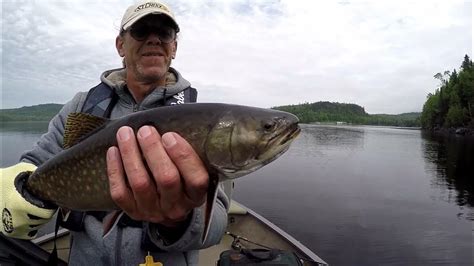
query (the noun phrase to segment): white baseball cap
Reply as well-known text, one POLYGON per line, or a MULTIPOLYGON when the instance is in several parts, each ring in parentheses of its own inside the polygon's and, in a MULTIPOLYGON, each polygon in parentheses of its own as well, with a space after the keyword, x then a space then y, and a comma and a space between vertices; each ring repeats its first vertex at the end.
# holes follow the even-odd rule
POLYGON ((173 23, 174 23, 176 28, 176 32, 179 32, 179 28, 178 24, 175 19, 174 15, 170 9, 167 5, 161 2, 154 0, 142 0, 128 7, 122 19, 121 24, 121 30, 126 30, 130 28, 133 24, 145 16, 152 14, 161 14, 165 15, 170 18, 173 23))

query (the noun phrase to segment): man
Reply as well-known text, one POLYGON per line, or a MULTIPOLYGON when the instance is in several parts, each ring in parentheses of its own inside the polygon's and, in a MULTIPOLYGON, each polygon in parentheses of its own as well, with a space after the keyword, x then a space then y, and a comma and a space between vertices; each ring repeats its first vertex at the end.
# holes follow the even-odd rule
MULTIPOLYGON (((105 212, 74 212, 62 225, 72 231, 70 265, 137 265, 144 262, 146 254, 150 251, 154 259, 168 265, 195 265, 198 259, 198 249, 218 243, 224 232, 227 222, 227 212, 229 200, 222 190, 218 189, 218 198, 213 208, 209 233, 203 243, 203 239, 206 217, 205 207, 209 176, 202 162, 189 144, 177 134, 172 132, 160 136, 154 127, 144 126, 135 134, 130 127, 121 127, 117 133, 118 147, 110 147, 107 153, 107 169, 112 199, 126 214, 106 238, 102 238, 102 222, 105 212)), ((161 106, 195 101, 196 92, 178 71, 169 66, 176 55, 177 47, 176 35, 180 29, 171 11, 166 5, 155 0, 148 0, 128 7, 123 17, 119 34, 116 39, 116 48, 126 67, 104 72, 101 77, 101 84, 89 91, 78 93, 50 122, 48 132, 41 137, 32 150, 22 155, 21 163, 2 170, 0 206, 4 213, 1 231, 8 236, 26 239, 33 238, 41 225, 49 221, 56 210, 45 208, 38 199, 27 200, 15 188, 15 178, 21 173, 32 170, 62 150, 64 127, 68 113, 80 111, 113 119, 133 112, 161 106)))

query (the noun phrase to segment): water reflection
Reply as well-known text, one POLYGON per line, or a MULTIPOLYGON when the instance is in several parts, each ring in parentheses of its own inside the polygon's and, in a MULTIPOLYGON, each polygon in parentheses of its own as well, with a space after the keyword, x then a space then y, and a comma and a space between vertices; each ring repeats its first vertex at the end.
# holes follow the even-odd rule
MULTIPOLYGON (((462 138, 454 136, 442 136, 425 132, 422 135, 424 141, 423 143, 424 155, 427 170, 433 173, 433 185, 448 190, 445 200, 451 203, 455 202, 458 206, 474 208, 474 176, 471 175, 474 173, 474 138, 462 138)), ((474 220, 474 214, 471 212, 466 218, 470 220, 474 220)))

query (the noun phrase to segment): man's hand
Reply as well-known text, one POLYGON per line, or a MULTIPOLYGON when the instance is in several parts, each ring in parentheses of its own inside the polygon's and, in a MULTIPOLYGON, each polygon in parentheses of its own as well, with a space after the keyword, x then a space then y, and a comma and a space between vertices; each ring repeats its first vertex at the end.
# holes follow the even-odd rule
POLYGON ((0 169, 0 213, 1 217, 0 232, 10 237, 22 239, 31 239, 36 237, 39 228, 50 220, 53 215, 56 211, 56 206, 49 206, 40 200, 32 197, 32 195, 26 195, 23 187, 31 172, 35 170, 36 166, 30 163, 21 162, 13 166, 0 169))
POLYGON ((107 153, 107 168, 110 185, 111 196, 117 205, 127 213, 132 219, 161 224, 168 227, 172 227, 185 220, 193 208, 201 206, 205 202, 209 178, 207 171, 202 162, 189 143, 176 133, 170 132, 161 136, 153 126, 144 126, 139 129, 136 137, 131 127, 123 127, 118 130, 117 135, 118 147, 110 147, 107 153))

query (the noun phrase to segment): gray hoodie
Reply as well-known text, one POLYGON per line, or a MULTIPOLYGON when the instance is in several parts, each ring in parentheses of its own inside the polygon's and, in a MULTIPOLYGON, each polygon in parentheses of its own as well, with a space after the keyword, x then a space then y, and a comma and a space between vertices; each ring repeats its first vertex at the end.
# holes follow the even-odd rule
MULTIPOLYGON (((156 225, 151 223, 143 223, 143 228, 133 227, 115 227, 106 238, 102 238, 103 224, 92 216, 86 215, 84 219, 84 230, 77 232, 71 232, 72 239, 69 265, 138 265, 145 262, 145 257, 149 251, 156 261, 160 261, 165 265, 198 265, 198 250, 218 243, 225 231, 227 223, 227 211, 229 207, 229 199, 220 186, 218 190, 217 202, 214 206, 209 233, 203 244, 202 240, 204 232, 204 213, 203 208, 195 208, 192 212, 190 223, 180 238, 173 243, 165 244, 156 225), (144 240, 149 244, 143 247, 144 240)), ((101 81, 113 88, 119 97, 111 113, 111 120, 134 112, 162 106, 164 96, 169 97, 177 94, 190 86, 189 82, 182 77, 176 69, 170 68, 165 86, 155 88, 141 103, 137 104, 126 87, 124 69, 117 69, 104 72, 101 77, 101 81)), ((58 114, 49 123, 48 132, 41 136, 33 148, 22 155, 21 161, 30 162, 38 166, 62 151, 64 128, 68 114, 72 112, 80 112, 88 92, 78 92, 72 100, 65 104, 58 114)))

